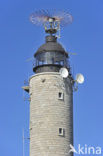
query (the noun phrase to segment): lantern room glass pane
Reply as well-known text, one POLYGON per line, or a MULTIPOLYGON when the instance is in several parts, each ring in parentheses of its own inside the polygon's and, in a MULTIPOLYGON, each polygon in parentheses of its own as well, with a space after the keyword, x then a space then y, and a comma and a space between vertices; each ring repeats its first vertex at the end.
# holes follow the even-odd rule
POLYGON ((48 64, 54 64, 63 66, 67 66, 67 58, 65 54, 58 52, 41 52, 43 53, 39 53, 36 57, 36 66, 38 66, 48 64))

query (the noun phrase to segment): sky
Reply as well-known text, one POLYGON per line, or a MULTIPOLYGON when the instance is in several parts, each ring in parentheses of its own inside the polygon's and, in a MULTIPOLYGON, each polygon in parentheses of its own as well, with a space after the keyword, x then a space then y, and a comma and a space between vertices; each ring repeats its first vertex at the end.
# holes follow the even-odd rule
MULTIPOLYGON (((36 10, 43 9, 56 9, 69 11, 73 16, 73 23, 61 30, 61 39, 57 40, 63 45, 66 50, 78 54, 76 55, 70 55, 70 62, 72 69, 74 77, 75 77, 76 73, 82 73, 85 78, 84 84, 80 85, 77 92, 74 92, 74 145, 77 150, 78 144, 97 147, 98 145, 103 149, 103 82, 103 69, 102 71, 103 63, 103 0, 36 0, 38 1, 32 0, 4 0, 0 2, 0 80, 1 84, 0 86, 1 90, 0 95, 0 156, 23 156, 23 143, 22 139, 23 129, 24 129, 25 142, 24 146, 25 152, 25 156, 29 156, 29 140, 27 139, 29 136, 29 103, 27 99, 25 102, 23 98, 28 99, 28 95, 24 93, 21 87, 24 86, 24 81, 27 81, 29 77, 33 74, 32 69, 32 61, 27 62, 27 59, 33 57, 33 55, 41 44, 45 43, 45 35, 44 31, 42 27, 37 27, 31 24, 29 20, 29 15, 36 10)), ((102 153, 103 156, 103 150, 102 153)))

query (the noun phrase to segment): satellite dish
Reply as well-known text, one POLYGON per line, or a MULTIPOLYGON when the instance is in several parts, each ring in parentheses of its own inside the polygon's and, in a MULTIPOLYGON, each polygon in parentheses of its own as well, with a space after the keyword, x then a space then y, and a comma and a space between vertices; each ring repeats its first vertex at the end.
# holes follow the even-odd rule
POLYGON ((69 74, 67 69, 65 68, 61 68, 59 72, 60 74, 63 78, 67 78, 69 74))
POLYGON ((83 75, 79 73, 79 74, 76 75, 76 82, 82 84, 84 81, 84 76, 83 75))

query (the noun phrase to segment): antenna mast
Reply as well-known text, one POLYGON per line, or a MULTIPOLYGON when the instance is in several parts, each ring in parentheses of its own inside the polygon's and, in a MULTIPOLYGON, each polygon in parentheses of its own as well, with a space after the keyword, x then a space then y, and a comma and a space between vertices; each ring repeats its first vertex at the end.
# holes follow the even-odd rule
POLYGON ((24 139, 24 128, 23 131, 23 139, 22 137, 23 141, 23 156, 25 156, 25 152, 24 147, 25 144, 24 139))

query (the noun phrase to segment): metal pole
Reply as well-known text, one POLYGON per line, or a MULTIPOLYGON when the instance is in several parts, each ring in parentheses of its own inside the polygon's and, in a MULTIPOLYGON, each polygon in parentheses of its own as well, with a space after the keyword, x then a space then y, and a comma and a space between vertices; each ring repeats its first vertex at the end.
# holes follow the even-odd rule
POLYGON ((24 147, 25 144, 24 139, 24 128, 23 130, 23 156, 25 156, 25 152, 24 147))

